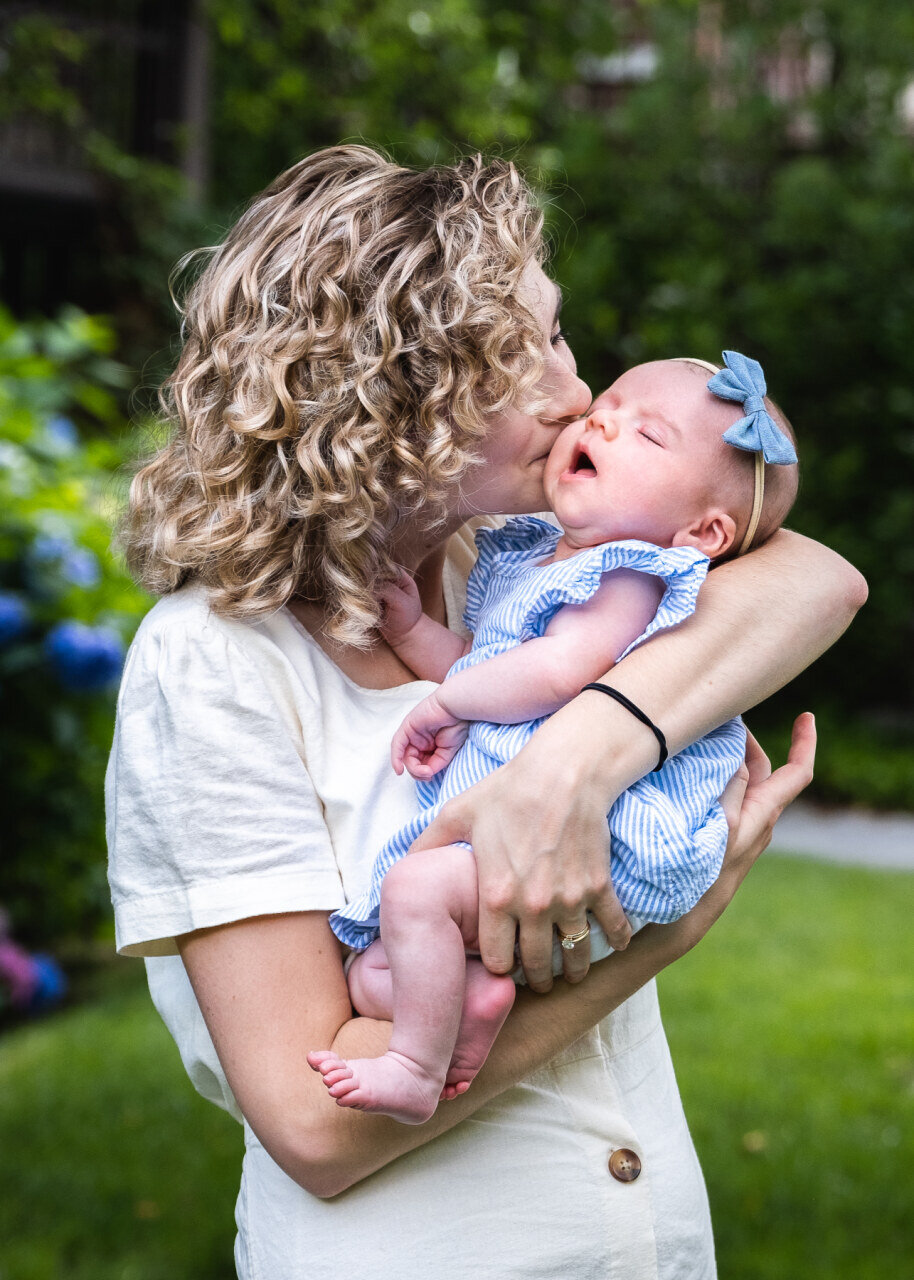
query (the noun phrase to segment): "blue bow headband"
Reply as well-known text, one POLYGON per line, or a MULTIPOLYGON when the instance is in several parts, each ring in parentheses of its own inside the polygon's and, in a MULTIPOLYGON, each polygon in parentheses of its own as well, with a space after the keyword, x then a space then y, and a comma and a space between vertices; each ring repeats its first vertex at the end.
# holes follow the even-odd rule
POLYGON ((767 390, 764 374, 760 363, 735 351, 723 351, 723 357, 726 368, 719 371, 707 383, 708 389, 719 398, 743 403, 745 416, 724 433, 723 440, 739 449, 762 454, 765 463, 784 465, 797 463, 797 456, 793 446, 765 407, 764 400, 767 390))

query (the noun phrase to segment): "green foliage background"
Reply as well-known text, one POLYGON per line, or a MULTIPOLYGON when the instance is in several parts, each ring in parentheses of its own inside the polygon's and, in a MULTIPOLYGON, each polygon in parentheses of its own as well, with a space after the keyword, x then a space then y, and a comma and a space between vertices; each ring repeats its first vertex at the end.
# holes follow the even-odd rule
POLYGON ((105 872, 102 782, 111 736, 114 702, 113 689, 85 690, 60 681, 44 647, 54 625, 67 621, 107 629, 128 640, 149 602, 133 585, 111 552, 111 523, 122 496, 119 470, 126 456, 117 392, 125 385, 125 370, 110 357, 115 339, 109 327, 72 309, 57 320, 20 324, 0 308, 0 592, 25 603, 29 619, 22 634, 0 645, 0 758, 3 762, 3 856, 0 860, 0 902, 9 912, 19 939, 41 943, 97 927, 111 912, 105 872), (36 561, 35 548, 44 538, 87 559, 90 574, 70 576, 58 561, 36 561), (62 420, 73 437, 57 438, 51 428, 62 420))
MULTIPOLYGON (((253 193, 306 152, 344 140, 367 140, 405 163, 425 165, 474 149, 513 156, 543 193, 553 247, 552 270, 566 292, 565 319, 582 373, 597 391, 632 361, 687 352, 714 359, 724 346, 745 350, 763 361, 772 392, 797 426, 804 477, 793 526, 835 547, 863 570, 871 584, 871 600, 846 638, 798 682, 752 718, 781 742, 792 712, 811 705, 820 717, 819 795, 892 806, 914 800, 914 676, 908 659, 914 624, 914 391, 910 353, 914 329, 914 135, 901 106, 914 74, 914 12, 908 0, 883 0, 876 10, 850 0, 642 1, 550 0, 206 0, 202 11, 209 38, 211 181, 203 199, 192 198, 175 167, 133 157, 72 90, 75 66, 104 75, 103 47, 92 27, 29 15, 7 21, 0 119, 38 114, 77 147, 107 193, 101 233, 107 251, 89 265, 107 279, 120 358, 133 370, 114 417, 79 410, 86 437, 108 442, 82 460, 103 482, 129 449, 122 423, 128 404, 142 420, 155 382, 174 356, 177 326, 165 282, 183 251, 218 240, 253 193), (619 92, 600 84, 606 58, 635 45, 653 46, 657 70, 619 92), (784 68, 809 72, 790 87, 784 68)), ((94 815, 71 846, 76 861, 98 861, 101 747, 74 775, 70 807, 94 815)), ((97 714, 96 743, 110 731, 110 700, 97 714)), ((138 8, 139 0, 120 0, 120 17, 138 8)), ((60 385, 60 369, 47 371, 48 386, 60 385)))

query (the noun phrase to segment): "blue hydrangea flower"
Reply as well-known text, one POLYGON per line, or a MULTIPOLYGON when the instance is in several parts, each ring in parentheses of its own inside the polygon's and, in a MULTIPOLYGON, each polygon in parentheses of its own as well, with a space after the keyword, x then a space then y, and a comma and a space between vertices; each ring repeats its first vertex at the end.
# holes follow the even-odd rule
POLYGON ((11 643, 26 631, 29 620, 29 614, 26 605, 19 597, 7 592, 0 592, 0 646, 11 643))
POLYGON ((94 692, 110 686, 119 676, 123 664, 124 646, 117 633, 107 628, 90 626, 74 621, 66 621, 56 625, 46 636, 45 650, 52 667, 63 685, 73 691, 94 692))
POLYGON ((46 425, 47 434, 50 438, 62 451, 69 452, 76 448, 79 443, 79 437, 77 429, 73 421, 64 415, 57 415, 50 418, 46 425))
POLYGON ((34 540, 30 549, 30 558, 37 564, 43 565, 56 563, 64 559, 72 549, 72 543, 67 537, 59 535, 39 534, 34 540))
POLYGON ((101 575, 98 560, 94 553, 84 548, 75 547, 64 556, 60 568, 61 574, 70 583, 80 587, 89 588, 98 584, 101 575))

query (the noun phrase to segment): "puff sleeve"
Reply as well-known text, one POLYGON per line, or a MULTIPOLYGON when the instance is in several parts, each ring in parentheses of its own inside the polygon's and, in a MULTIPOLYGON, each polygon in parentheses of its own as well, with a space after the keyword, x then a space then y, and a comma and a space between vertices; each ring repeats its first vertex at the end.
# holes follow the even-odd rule
POLYGON ((269 913, 336 909, 346 900, 322 811, 296 740, 294 714, 283 703, 281 681, 271 677, 268 658, 243 640, 246 628, 236 624, 239 635, 204 613, 156 625, 153 611, 138 632, 127 661, 119 698, 115 734, 106 780, 107 839, 118 952, 125 955, 156 956, 176 954, 175 937, 193 930, 269 913))

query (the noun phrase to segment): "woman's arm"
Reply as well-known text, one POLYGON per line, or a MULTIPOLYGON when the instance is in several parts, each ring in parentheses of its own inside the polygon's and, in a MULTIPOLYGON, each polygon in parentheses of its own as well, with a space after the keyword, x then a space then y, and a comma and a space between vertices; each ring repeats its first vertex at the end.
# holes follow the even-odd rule
POLYGON ((328 1044, 345 1057, 377 1055, 386 1048, 390 1025, 352 1016, 337 944, 322 912, 261 917, 190 934, 179 940, 181 954, 230 1085, 245 1116, 271 1156, 296 1182, 317 1196, 331 1197, 452 1127, 539 1066, 613 1010, 651 978, 694 946, 725 908, 758 855, 767 846, 777 814, 810 780, 815 739, 811 716, 798 721, 789 763, 772 775, 764 755, 754 746, 723 800, 732 832, 720 878, 691 912, 672 925, 646 927, 625 951, 595 965, 585 984, 559 984, 546 1000, 523 990, 482 1072, 464 1097, 439 1107, 434 1117, 422 1126, 404 1126, 389 1119, 338 1108, 304 1060, 309 1049, 328 1044))
MULTIPOLYGON (((625 947, 630 931, 608 880, 606 814, 619 794, 656 764, 657 744, 653 734, 613 700, 589 691, 558 711, 510 763, 450 802, 414 846, 421 849, 465 839, 472 844, 480 869, 480 946, 485 964, 496 973, 512 970, 516 934, 529 983, 539 992, 550 989, 554 922, 581 919, 586 908, 596 914, 614 947, 625 947)), ((866 585, 860 574, 837 554, 801 535, 782 530, 756 552, 714 570, 703 585, 695 614, 677 628, 658 635, 617 664, 608 680, 639 706, 663 729, 672 753, 783 687, 839 638, 866 599, 866 585)))

